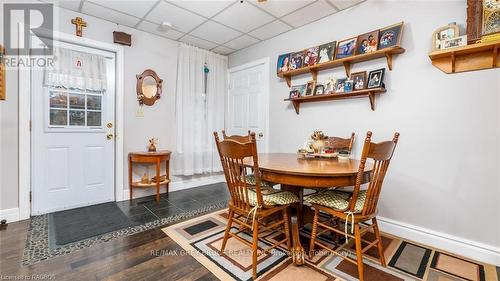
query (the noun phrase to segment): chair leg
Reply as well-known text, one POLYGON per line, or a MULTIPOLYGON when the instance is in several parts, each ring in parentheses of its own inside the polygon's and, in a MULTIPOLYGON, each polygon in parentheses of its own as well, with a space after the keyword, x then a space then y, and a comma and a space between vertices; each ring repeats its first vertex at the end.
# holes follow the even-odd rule
POLYGON ((354 226, 356 251, 357 261, 358 273, 359 281, 363 281, 364 280, 363 275, 363 263, 362 248, 361 241, 360 228, 358 223, 355 223, 354 226))
POLYGON ((221 248, 221 252, 224 252, 225 247, 228 239, 229 238, 229 234, 232 224, 234 213, 231 209, 230 211, 229 209, 228 220, 224 236, 221 248))
POLYGON ((378 241, 377 245, 378 249, 379 256, 380 258, 380 262, 382 266, 386 267, 386 264, 384 254, 384 250, 383 248, 381 236, 379 231, 377 219, 373 217, 372 222, 374 231, 376 238, 378 241))
POLYGON ((291 246, 290 227, 290 223, 288 213, 288 207, 287 207, 283 209, 283 218, 284 222, 285 234, 287 241, 287 247, 288 251, 291 251, 291 246))
POLYGON ((256 218, 253 223, 253 236, 252 255, 252 276, 254 280, 257 278, 257 260, 258 240, 258 221, 256 218))
POLYGON ((309 251, 309 258, 312 259, 314 255, 315 243, 315 239, 316 239, 318 223, 319 215, 319 209, 315 206, 313 206, 315 211, 314 210, 314 215, 313 219, 311 237, 309 251))

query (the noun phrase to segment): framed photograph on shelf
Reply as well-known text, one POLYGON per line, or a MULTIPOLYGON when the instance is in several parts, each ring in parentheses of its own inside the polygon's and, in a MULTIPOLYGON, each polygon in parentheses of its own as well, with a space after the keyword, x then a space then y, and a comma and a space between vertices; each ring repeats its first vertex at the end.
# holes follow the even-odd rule
POLYGON ((294 52, 296 53, 291 53, 290 64, 290 70, 298 69, 302 67, 303 65, 303 53, 301 52, 294 52))
POLYGON ((338 93, 343 93, 345 90, 345 83, 348 78, 339 78, 341 79, 337 79, 336 87, 335 92, 338 93))
POLYGON ((306 85, 306 87, 305 91, 304 96, 310 96, 314 95, 315 85, 316 87, 316 81, 314 80, 309 81, 306 85))
POLYGON ((352 92, 353 90, 353 81, 351 80, 346 80, 345 83, 344 88, 344 92, 352 92))
POLYGON ((468 45, 467 44, 467 35, 462 35, 464 36, 459 36, 454 38, 448 39, 443 40, 442 45, 442 49, 446 49, 464 46, 468 45))
POLYGON ((336 41, 332 41, 334 42, 327 43, 319 46, 319 54, 318 63, 322 63, 330 61, 334 59, 335 57, 336 41))
POLYGON ((353 82, 353 91, 362 90, 366 88, 366 84, 367 73, 366 71, 362 71, 362 72, 351 73, 350 78, 353 82))
POLYGON ((367 88, 369 89, 374 88, 378 88, 383 86, 383 81, 385 72, 385 68, 380 68, 382 69, 379 69, 371 71, 370 72, 368 76, 367 88))
POLYGON ((379 50, 387 48, 396 46, 400 46, 401 42, 402 35, 404 22, 401 22, 384 28, 379 30, 379 41, 378 48, 379 50))
POLYGON ((303 53, 303 65, 304 67, 311 66, 316 64, 318 60, 318 56, 319 48, 318 46, 304 50, 303 53))
POLYGON ((305 89, 306 89, 306 85, 304 84, 300 85, 298 85, 292 86, 290 92, 289 97, 290 99, 299 98, 304 95, 305 89))
POLYGON ((377 51, 378 47, 379 34, 379 30, 377 30, 358 36, 357 43, 357 53, 355 54, 362 54, 369 53, 375 51, 377 51))
POLYGON ((318 84, 315 86, 314 95, 323 95, 325 92, 325 86, 321 84, 318 84))
POLYGON ((277 64, 277 74, 290 70, 290 54, 283 54, 278 57, 277 64))
POLYGON ((442 27, 439 28, 435 30, 432 36, 432 49, 433 51, 438 50, 443 48, 443 44, 445 40, 457 37, 459 36, 459 27, 455 24, 449 24, 449 25, 442 27))
POLYGON ((356 49, 356 45, 357 37, 353 38, 352 38, 341 41, 338 43, 336 51, 335 59, 340 59, 352 56, 354 55, 356 49))
POLYGON ((324 83, 325 89, 325 93, 327 94, 335 92, 336 86, 336 78, 332 77, 329 77, 324 83))

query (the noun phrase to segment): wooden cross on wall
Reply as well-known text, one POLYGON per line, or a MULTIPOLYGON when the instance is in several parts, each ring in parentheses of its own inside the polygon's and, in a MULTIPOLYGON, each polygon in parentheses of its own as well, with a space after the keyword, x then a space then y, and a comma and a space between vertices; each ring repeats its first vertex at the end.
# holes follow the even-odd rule
POLYGON ((87 22, 83 21, 83 19, 79 17, 75 17, 77 18, 71 20, 71 23, 74 24, 75 24, 76 30, 76 36, 82 37, 83 27, 87 27, 87 22))

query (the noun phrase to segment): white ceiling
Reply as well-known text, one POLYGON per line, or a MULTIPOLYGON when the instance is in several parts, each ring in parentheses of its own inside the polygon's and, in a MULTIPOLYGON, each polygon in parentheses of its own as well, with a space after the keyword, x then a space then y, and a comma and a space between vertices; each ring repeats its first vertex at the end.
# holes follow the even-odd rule
POLYGON ((269 0, 260 4, 255 0, 155 0, 42 0, 70 10, 93 16, 171 39, 187 43, 225 55, 294 29, 358 4, 366 0, 269 0), (161 30, 161 22, 168 22, 172 24, 171 30, 161 30))

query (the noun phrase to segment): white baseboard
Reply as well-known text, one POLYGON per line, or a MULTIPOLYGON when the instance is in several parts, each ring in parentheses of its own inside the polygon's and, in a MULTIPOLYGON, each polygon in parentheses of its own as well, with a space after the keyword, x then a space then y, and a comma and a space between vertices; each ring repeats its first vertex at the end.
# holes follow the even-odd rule
MULTIPOLYGON (((182 181, 178 181, 170 183, 169 188, 169 192, 172 192, 192 188, 200 186, 218 183, 226 181, 224 175, 216 175, 214 176, 204 177, 182 181)), ((141 189, 138 188, 133 191, 134 192, 133 197, 137 198, 154 195, 156 192, 155 188, 151 188, 141 189)), ((125 189, 123 195, 123 200, 129 200, 129 189, 125 189)), ((161 192, 165 192, 165 187, 161 185, 160 190, 161 192)))
POLYGON ((420 227, 390 219, 382 217, 377 217, 381 231, 410 240, 452 253, 456 254, 486 263, 500 266, 500 248, 494 246, 481 243, 458 237, 448 234, 420 227))
POLYGON ((12 209, 8 209, 0 210, 0 220, 6 219, 7 221, 7 223, 15 222, 20 220, 19 213, 19 208, 10 208, 12 209))

